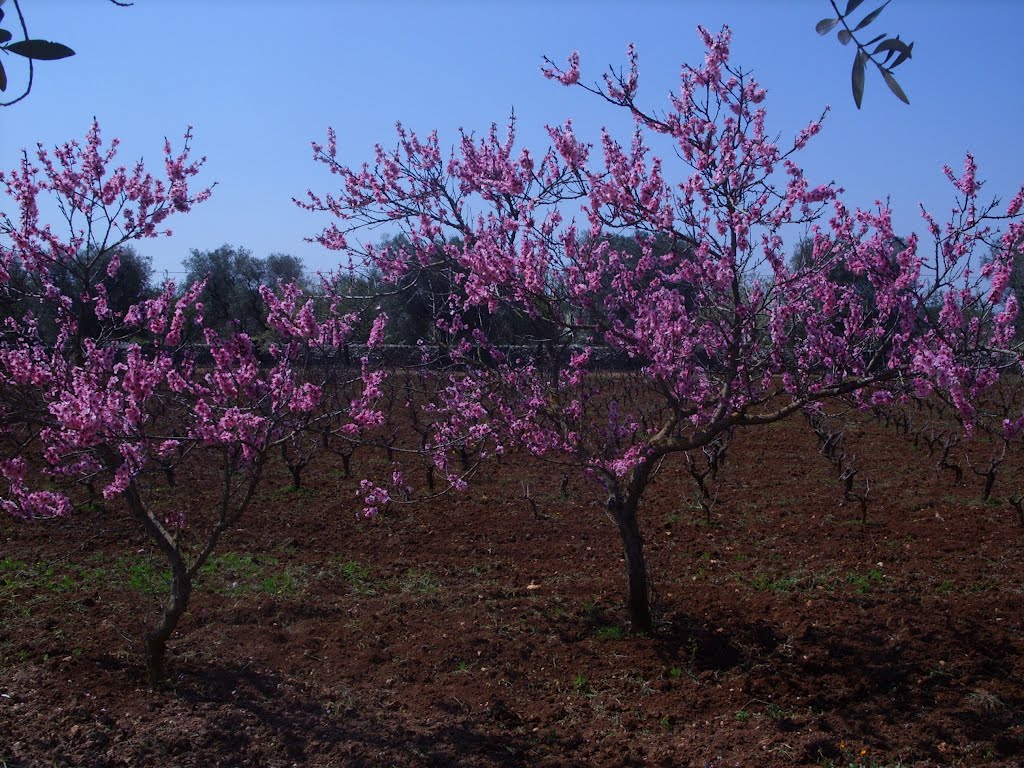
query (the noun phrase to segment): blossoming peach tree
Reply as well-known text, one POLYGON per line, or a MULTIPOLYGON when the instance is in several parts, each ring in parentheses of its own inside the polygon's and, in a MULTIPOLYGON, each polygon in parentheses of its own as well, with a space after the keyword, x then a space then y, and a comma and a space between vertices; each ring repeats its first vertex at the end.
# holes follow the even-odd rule
POLYGON ((582 81, 577 53, 561 68, 547 61, 546 77, 590 92, 631 116, 635 134, 626 146, 604 131, 598 148, 579 139, 572 121, 548 129, 551 145, 542 155, 516 148, 514 123, 503 138, 495 126, 483 139, 465 133, 448 156, 434 133, 422 138, 400 126, 397 148, 377 147, 374 163, 352 168, 338 161, 334 131, 313 155, 342 181, 336 194, 311 193, 300 205, 333 215, 318 241, 372 266, 399 290, 424 270, 447 269, 454 287, 437 322, 449 343, 443 354, 455 367, 430 404, 434 461, 444 469, 453 444, 496 453, 516 447, 575 467, 604 487, 607 514, 622 536, 628 581, 627 610, 635 631, 654 630, 638 510, 655 468, 667 455, 697 451, 729 430, 764 425, 841 397, 866 406, 940 391, 954 403, 969 429, 973 401, 1006 368, 1019 365, 1011 334, 1017 303, 1007 292, 1010 252, 1022 242, 1024 189, 1003 209, 981 204, 973 159, 968 155, 961 175, 945 169, 957 197, 952 216, 944 225, 923 211, 928 247, 916 236, 897 238, 887 206, 854 211, 842 203, 837 186, 811 184, 794 158, 822 127, 819 118, 781 146, 766 129, 765 90, 729 59, 730 32, 698 29, 707 51, 702 66, 686 66, 664 112, 645 111, 637 103, 637 59, 631 48, 628 67, 589 85, 582 81), (540 320, 554 332, 523 344, 565 348, 567 363, 554 372, 518 347, 499 344, 479 317, 501 312, 540 320), (647 395, 620 402, 610 377, 594 375, 596 360, 608 351, 628 359, 642 373, 647 395), (404 233, 402 248, 365 245, 359 233, 383 223, 404 233), (789 265, 784 249, 810 228, 814 250, 799 265, 789 265), (638 260, 612 246, 624 232, 642 247, 638 260), (650 148, 668 146, 679 163, 671 172, 650 148))
MULTIPOLYGON (((167 599, 158 622, 145 633, 144 654, 149 679, 155 683, 162 677, 167 642, 186 608, 200 568, 252 501, 269 452, 305 424, 320 402, 322 390, 299 365, 312 352, 327 356, 350 336, 351 317, 314 305, 293 285, 261 290, 276 341, 260 350, 244 332, 219 333, 204 325, 201 281, 180 293, 168 282, 159 294, 117 312, 106 302, 119 268, 118 250, 130 242, 166 234, 165 222, 207 199, 211 189, 196 190, 193 183, 204 161, 190 159, 190 131, 180 153, 165 142, 162 174, 156 176, 141 165, 115 166, 117 140, 105 147, 95 122, 82 143, 72 141, 50 152, 40 146, 33 160, 25 153, 19 168, 0 174, 6 204, 0 212, 0 307, 4 311, 0 349, 0 426, 4 449, 0 463, 0 503, 7 512, 25 519, 68 514, 89 489, 94 504, 127 510, 166 560, 171 575, 167 599), (79 296, 62 295, 55 280, 73 262, 79 296), (50 323, 39 322, 39 309, 45 305, 50 323)), ((361 418, 372 410, 367 399, 361 418)))

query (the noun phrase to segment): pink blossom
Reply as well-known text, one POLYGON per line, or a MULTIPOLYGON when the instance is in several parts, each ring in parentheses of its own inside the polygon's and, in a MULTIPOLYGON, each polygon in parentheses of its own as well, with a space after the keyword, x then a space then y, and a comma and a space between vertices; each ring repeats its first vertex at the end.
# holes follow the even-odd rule
MULTIPOLYGON (((623 110, 634 135, 624 142, 618 130, 604 131, 587 144, 572 121, 546 129, 550 146, 542 152, 518 147, 514 121, 481 137, 463 133, 446 162, 435 133, 423 139, 399 126, 395 149, 376 148, 374 162, 349 169, 320 147, 315 154, 341 184, 334 194, 311 194, 301 205, 333 219, 316 240, 360 258, 395 283, 426 265, 446 271, 455 286, 435 330, 451 340, 444 352, 458 369, 429 404, 431 458, 454 487, 466 482, 451 470, 450 450, 497 451, 511 445, 575 464, 612 489, 664 453, 692 450, 726 429, 768 417, 778 397, 799 409, 846 392, 859 392, 863 406, 937 389, 951 398, 968 424, 974 415, 973 399, 994 380, 998 364, 976 350, 1009 342, 1016 305, 1008 301, 1005 263, 978 271, 996 235, 976 200, 981 184, 970 154, 960 175, 947 174, 959 196, 953 219, 944 225, 924 212, 931 247, 894 232, 888 202, 853 211, 841 203, 842 188, 806 178, 798 154, 822 129, 824 113, 783 143, 767 125, 767 93, 753 76, 730 61, 731 30, 697 29, 707 51, 702 63, 682 66, 678 88, 660 110, 639 105, 637 55, 631 46, 626 67, 589 86, 582 81, 578 53, 563 68, 545 60, 544 76, 594 93, 623 110), (548 346, 578 345, 554 376, 546 366, 508 348, 475 318, 503 313, 548 323, 548 346), (648 397, 619 402, 601 389, 596 349, 635 365, 648 397), (384 222, 404 233, 408 249, 353 245, 365 227, 384 222), (811 230, 813 250, 807 262, 791 268, 783 244, 811 230), (663 161, 652 149, 668 138, 674 151, 663 161), (631 249, 616 248, 613 237, 629 238, 631 249)), ((382 426, 379 383, 364 365, 362 395, 353 398, 345 434, 351 438, 382 426)), ((1019 195, 1009 206, 1004 250, 1009 253, 1024 236, 1019 195)), ((377 318, 370 343, 380 343, 384 320, 377 318)))

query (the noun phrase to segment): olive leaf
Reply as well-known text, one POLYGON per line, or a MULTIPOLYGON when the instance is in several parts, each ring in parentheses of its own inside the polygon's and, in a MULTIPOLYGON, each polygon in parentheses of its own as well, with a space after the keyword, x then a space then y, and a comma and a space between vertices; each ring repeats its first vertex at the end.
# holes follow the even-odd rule
POLYGON ((873 22, 888 4, 891 0, 886 0, 886 2, 881 6, 864 17, 858 25, 856 26, 854 31, 857 31, 867 26, 873 22))
POLYGON ((832 30, 839 21, 837 18, 825 18, 818 22, 815 27, 816 32, 820 35, 826 35, 832 30))
POLYGON ((861 107, 865 83, 865 64, 868 58, 867 54, 859 50, 855 57, 852 72, 852 86, 854 101, 859 110, 861 107))
POLYGON ((34 60, 56 60, 75 55, 73 50, 62 44, 39 39, 29 39, 15 42, 3 47, 7 51, 34 60))
POLYGON ((893 94, 904 103, 909 105, 910 103, 908 98, 890 71, 883 68, 881 70, 884 80, 893 94))

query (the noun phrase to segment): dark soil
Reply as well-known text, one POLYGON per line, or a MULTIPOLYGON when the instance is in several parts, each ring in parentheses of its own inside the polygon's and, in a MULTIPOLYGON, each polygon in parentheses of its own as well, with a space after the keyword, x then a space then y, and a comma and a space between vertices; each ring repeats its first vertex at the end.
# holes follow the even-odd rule
POLYGON ((1001 471, 994 501, 980 501, 981 478, 969 473, 961 486, 924 451, 862 416, 848 434, 870 488, 866 522, 857 502, 845 502, 834 472, 801 419, 737 435, 709 521, 693 503, 693 485, 681 460, 664 464, 641 509, 660 629, 652 638, 629 635, 624 610, 625 581, 619 540, 595 487, 574 476, 563 495, 559 468, 516 456, 486 467, 468 493, 392 509, 372 521, 356 519, 355 480, 344 478, 329 456, 319 456, 303 476, 308 489, 288 492, 286 470, 275 467, 241 528, 228 534, 171 643, 168 684, 156 692, 145 686, 138 639, 159 605, 162 566, 131 521, 115 512, 85 512, 64 520, 28 522, 0 518, 0 766, 844 766, 1024 766, 1023 528, 1003 497, 1017 490, 1009 461, 1001 471))

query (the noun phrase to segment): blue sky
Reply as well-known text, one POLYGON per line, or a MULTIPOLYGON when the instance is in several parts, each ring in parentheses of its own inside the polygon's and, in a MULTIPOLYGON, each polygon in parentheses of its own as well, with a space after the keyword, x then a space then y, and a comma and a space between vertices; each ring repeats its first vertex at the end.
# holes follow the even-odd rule
MULTIPOLYGON (((191 248, 213 249, 225 242, 247 247, 260 257, 276 251, 297 254, 314 270, 333 268, 339 257, 302 239, 316 233, 326 220, 296 208, 290 198, 332 190, 333 178, 311 159, 310 140, 323 141, 328 124, 338 131, 340 156, 352 165, 371 159, 374 142, 392 145, 396 120, 421 133, 436 127, 447 144, 461 128, 480 131, 516 112, 521 143, 537 151, 545 145, 543 127, 573 117, 579 135, 598 140, 600 126, 629 129, 627 117, 578 89, 565 89, 539 75, 544 54, 561 63, 572 50, 580 50, 584 79, 595 80, 609 64, 622 65, 627 43, 634 42, 640 55, 641 102, 661 108, 683 61, 699 62, 704 57, 694 27, 733 27, 733 61, 752 71, 768 90, 768 129, 789 137, 831 104, 824 130, 799 157, 813 183, 834 180, 847 189, 847 202, 863 205, 890 196, 898 231, 920 230, 917 204, 922 201, 941 216, 954 201, 940 169, 945 162, 959 169, 966 149, 975 153, 988 194, 1009 199, 1024 181, 1021 31, 1024 27, 1024 4, 1018 0, 893 0, 871 28, 915 42, 914 58, 897 71, 912 104, 908 108, 891 96, 876 72, 869 72, 863 110, 855 109, 850 93, 851 50, 815 35, 814 24, 831 11, 827 0, 747 0, 634 2, 568 1, 363 2, 227 0, 139 0, 123 10, 103 0, 22 0, 32 36, 68 43, 78 54, 68 60, 38 64, 35 89, 25 102, 0 111, 0 167, 13 167, 23 148, 81 138, 95 114, 106 136, 122 138, 122 161, 158 161, 164 135, 177 140, 192 123, 197 153, 209 157, 204 179, 219 182, 212 199, 172 224, 175 236, 138 244, 160 273, 174 273, 191 248)), ((24 80, 14 56, 5 56, 13 93, 24 80)), ((7 0, 6 28, 14 18, 13 3, 7 0)))

